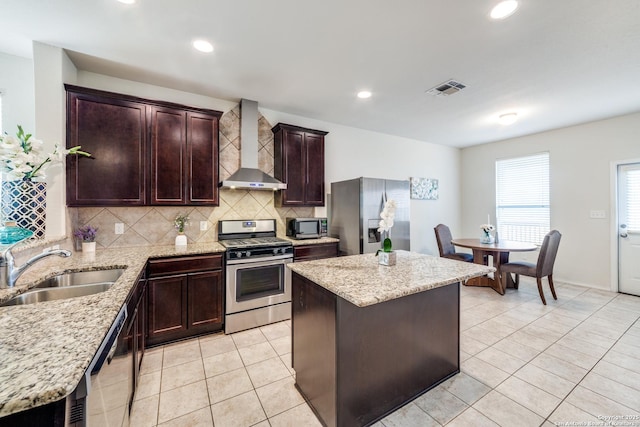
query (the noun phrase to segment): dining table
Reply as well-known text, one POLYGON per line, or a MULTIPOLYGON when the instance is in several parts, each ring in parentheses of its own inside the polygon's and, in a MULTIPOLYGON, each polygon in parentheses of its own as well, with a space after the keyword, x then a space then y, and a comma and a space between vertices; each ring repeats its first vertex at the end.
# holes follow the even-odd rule
MULTIPOLYGON (((537 250, 538 246, 532 243, 506 240, 500 239, 499 242, 488 243, 484 243, 478 238, 461 238, 459 239, 452 239, 452 244, 456 246, 465 248, 472 249, 473 253, 473 263, 488 265, 488 256, 492 257, 493 266, 496 270, 492 277, 487 275, 470 279, 463 283, 467 286, 479 286, 490 287, 503 296, 506 290, 503 284, 501 266, 509 261, 509 252, 524 252, 537 250)), ((506 288, 511 288, 515 287, 514 283, 510 275, 507 272, 506 281, 506 288)))

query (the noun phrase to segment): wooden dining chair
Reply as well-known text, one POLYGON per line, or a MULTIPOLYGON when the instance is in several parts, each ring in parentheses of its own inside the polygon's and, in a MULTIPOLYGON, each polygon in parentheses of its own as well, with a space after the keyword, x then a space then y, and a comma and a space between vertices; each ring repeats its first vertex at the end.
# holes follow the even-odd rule
POLYGON ((547 277, 552 295, 555 300, 557 299, 552 277, 554 265, 561 237, 561 233, 556 230, 551 230, 544 238, 536 264, 522 261, 503 263, 500 268, 502 284, 502 288, 506 289, 509 274, 515 274, 514 286, 517 290, 519 283, 519 276, 522 275, 536 278, 538 290, 543 304, 546 305, 546 301, 543 292, 541 278, 547 277))
POLYGON ((442 257, 458 260, 460 261, 473 262, 473 255, 468 253, 460 252, 455 252, 455 246, 451 243, 452 237, 449 227, 443 224, 438 224, 434 229, 440 255, 442 257))

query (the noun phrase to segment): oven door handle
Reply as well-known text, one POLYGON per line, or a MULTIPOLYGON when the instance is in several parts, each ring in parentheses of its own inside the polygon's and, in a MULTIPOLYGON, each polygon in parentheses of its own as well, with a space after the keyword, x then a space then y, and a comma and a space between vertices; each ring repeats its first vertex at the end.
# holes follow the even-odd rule
POLYGON ((264 257, 252 258, 239 259, 231 260, 227 260, 226 264, 229 265, 248 264, 260 262, 270 262, 276 260, 284 260, 289 259, 293 260, 293 254, 283 254, 285 255, 268 256, 264 257))

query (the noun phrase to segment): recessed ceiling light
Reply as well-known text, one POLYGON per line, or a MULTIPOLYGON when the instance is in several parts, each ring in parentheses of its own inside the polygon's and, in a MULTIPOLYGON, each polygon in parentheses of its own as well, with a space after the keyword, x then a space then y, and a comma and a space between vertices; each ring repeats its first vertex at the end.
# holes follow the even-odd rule
POLYGON ((208 53, 212 52, 214 49, 212 44, 205 40, 195 40, 193 43, 193 47, 197 50, 201 52, 208 53))
POLYGON ((136 0, 117 0, 120 2, 124 4, 134 4, 136 0))
POLYGON ((509 125, 514 123, 517 119, 518 114, 515 112, 508 112, 510 113, 501 114, 498 118, 498 122, 502 125, 509 125))
POLYGON ((518 6, 518 2, 515 0, 507 0, 499 3, 492 9, 490 14, 491 18, 496 19, 503 19, 513 14, 518 6))
POLYGON ((359 93, 358 91, 357 97, 363 99, 370 98, 372 95, 373 94, 369 91, 360 91, 359 93))

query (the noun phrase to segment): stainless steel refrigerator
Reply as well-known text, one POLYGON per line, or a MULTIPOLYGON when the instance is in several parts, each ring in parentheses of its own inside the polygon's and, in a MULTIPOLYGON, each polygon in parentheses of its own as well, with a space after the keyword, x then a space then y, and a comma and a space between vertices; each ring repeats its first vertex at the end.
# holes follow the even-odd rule
POLYGON ((340 255, 349 255, 374 253, 381 248, 383 237, 377 231, 385 201, 391 199, 396 200, 397 208, 393 226, 390 231, 390 237, 392 241, 392 249, 410 250, 410 194, 409 181, 390 180, 363 177, 345 181, 331 183, 330 232, 332 236, 340 239, 340 255))

